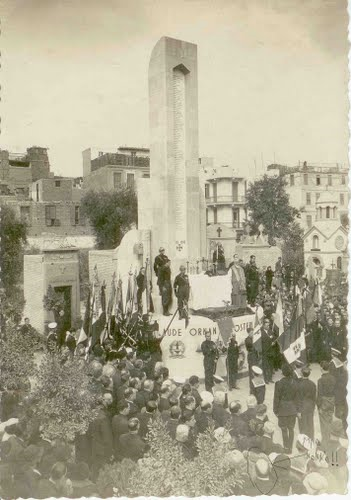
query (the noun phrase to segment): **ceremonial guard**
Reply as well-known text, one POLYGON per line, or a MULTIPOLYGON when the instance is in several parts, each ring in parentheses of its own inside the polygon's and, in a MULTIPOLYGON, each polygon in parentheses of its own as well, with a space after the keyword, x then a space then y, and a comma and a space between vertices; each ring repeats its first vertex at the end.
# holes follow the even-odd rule
MULTIPOLYGON (((162 246, 159 249, 159 253, 160 254, 155 257, 154 266, 154 271, 157 277, 158 278, 159 278, 159 272, 163 265, 168 261, 169 261, 168 257, 165 254, 165 250, 162 246)), ((158 279, 157 284, 159 285, 160 295, 162 295, 161 287, 158 279)))
POLYGON ((228 344, 227 355, 227 364, 228 384, 229 390, 237 389, 238 362, 239 356, 239 347, 236 338, 235 333, 230 339, 228 344))
POLYGON ((230 266, 230 272, 232 287, 232 292, 231 296, 232 300, 232 305, 237 308, 245 308, 247 304, 246 303, 246 282, 245 273, 242 267, 239 263, 239 258, 238 254, 234 254, 233 259, 234 259, 230 266))
POLYGON ((158 275, 158 283, 160 288, 162 300, 163 311, 163 315, 168 316, 172 314, 169 311, 169 307, 171 306, 172 298, 171 270, 170 267, 170 261, 168 257, 164 264, 159 268, 158 275))
POLYGON ((282 366, 283 378, 275 383, 273 406, 273 411, 278 419, 278 426, 281 428, 284 448, 289 455, 292 451, 292 449, 294 438, 294 429, 298 412, 298 383, 292 378, 292 370, 288 364, 282 366))
POLYGON ((47 339, 47 348, 48 352, 52 353, 52 354, 56 352, 58 348, 58 338, 56 330, 57 326, 57 322, 52 322, 48 324, 49 332, 47 339))
POLYGON ((256 298, 258 294, 259 282, 259 272, 256 263, 255 256, 251 254, 250 258, 250 262, 246 265, 245 272, 246 278, 247 300, 250 305, 253 306, 255 305, 256 298))
POLYGON ((307 366, 301 369, 302 378, 298 382, 299 415, 298 415, 299 429, 300 433, 308 436, 312 440, 314 440, 314 413, 316 402, 316 384, 312 381, 309 378, 311 371, 307 366))
POLYGON ((261 330, 262 348, 262 366, 265 382, 268 383, 272 382, 273 371, 274 363, 276 355, 276 351, 277 335, 271 330, 270 321, 267 317, 263 321, 263 326, 261 330))
POLYGON ((258 404, 263 404, 265 399, 265 393, 266 389, 265 382, 263 376, 263 372, 261 368, 257 366, 252 366, 252 372, 253 376, 252 381, 252 390, 251 394, 252 394, 256 397, 257 403, 258 404))
POLYGON ((212 392, 212 388, 214 384, 214 375, 216 366, 216 362, 218 357, 218 353, 216 345, 211 339, 211 333, 207 332, 205 335, 206 340, 202 342, 201 346, 201 350, 203 354, 204 358, 205 383, 205 387, 207 392, 212 392))
POLYGON ((174 283, 174 292, 177 298, 178 306, 179 319, 183 319, 188 320, 188 303, 190 292, 189 276, 186 274, 186 270, 185 266, 181 265, 180 268, 180 273, 176 277, 174 283))

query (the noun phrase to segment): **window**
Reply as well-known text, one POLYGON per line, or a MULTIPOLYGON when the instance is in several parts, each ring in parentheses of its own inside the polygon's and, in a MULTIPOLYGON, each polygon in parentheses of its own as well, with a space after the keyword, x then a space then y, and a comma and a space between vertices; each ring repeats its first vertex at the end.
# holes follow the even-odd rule
POLYGON ((328 205, 326 208, 326 218, 330 218, 330 208, 328 205))
POLYGON ((342 259, 339 255, 339 257, 337 257, 337 269, 342 270, 342 259))
POLYGON ((316 193, 316 202, 320 197, 320 193, 316 193))
POLYGON ((120 172, 114 172, 113 176, 113 180, 114 188, 117 189, 121 187, 122 181, 122 173, 120 172))
POLYGON ((75 206, 75 211, 74 215, 75 215, 74 219, 75 225, 79 225, 80 221, 80 208, 79 206, 75 206))
POLYGON ((20 209, 20 216, 21 220, 29 224, 30 220, 30 207, 26 206, 21 206, 20 209))
POLYGON ((317 186, 321 185, 321 180, 320 175, 317 175, 316 178, 316 185, 319 185, 317 186))
POLYGON ((209 187, 210 188, 209 184, 205 184, 205 198, 209 198, 210 197, 209 195, 210 191, 209 187))
POLYGON ((344 197, 344 193, 340 193, 340 205, 344 205, 345 202, 344 197))
POLYGON ((209 224, 208 219, 208 210, 206 207, 206 225, 208 225, 209 224))
POLYGON ((36 187, 36 201, 39 201, 39 185, 37 182, 36 187))
POLYGON ((332 186, 332 175, 328 175, 328 186, 332 186))
POLYGON ((240 226, 239 213, 239 209, 233 209, 232 214, 232 220, 233 228, 239 228, 240 226))
POLYGON ((314 235, 313 238, 313 249, 319 249, 319 237, 316 235, 314 235))
POLYGON ((290 174, 290 186, 294 186, 294 175, 292 174, 290 174))
POLYGON ((323 211, 322 207, 319 207, 319 218, 322 219, 323 215, 323 211))
POLYGON ((57 180, 55 182, 55 187, 61 187, 61 181, 57 180))
POLYGON ((311 205, 311 193, 306 193, 306 203, 307 205, 311 205))
POLYGON ((213 210, 214 224, 217 224, 217 207, 214 207, 213 210))
POLYGON ((134 174, 132 173, 127 173, 127 188, 134 188, 134 174))
POLYGON ((341 184, 344 185, 346 184, 346 180, 345 175, 342 175, 341 178, 341 184))
POLYGON ((45 214, 46 224, 47 226, 51 226, 55 225, 56 215, 56 206, 46 206, 45 209, 45 214))
POLYGON ((303 174, 303 177, 304 185, 308 185, 308 174, 303 174))
POLYGON ((333 207, 333 218, 336 219, 336 207, 333 207))
POLYGON ((306 217, 307 227, 310 228, 312 227, 312 215, 307 215, 306 217))

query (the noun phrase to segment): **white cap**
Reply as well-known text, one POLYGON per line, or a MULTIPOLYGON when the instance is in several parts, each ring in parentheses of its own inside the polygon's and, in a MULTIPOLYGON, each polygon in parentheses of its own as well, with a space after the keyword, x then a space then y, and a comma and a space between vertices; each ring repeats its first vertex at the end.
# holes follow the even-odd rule
POLYGON ((179 384, 185 384, 186 380, 186 378, 181 376, 174 376, 173 379, 174 383, 179 384))
POLYGON ((220 383, 224 382, 224 379, 221 377, 217 375, 214 375, 213 378, 215 382, 220 383))
POLYGON ((256 366, 252 366, 252 370, 255 375, 262 375, 263 373, 262 369, 260 367, 256 366))
POLYGON ((55 329, 57 327, 57 323, 56 322, 52 322, 48 324, 48 328, 51 329, 55 329))
POLYGON ((214 398, 213 394, 207 391, 203 391, 199 394, 203 402, 204 401, 211 403, 213 402, 214 398))

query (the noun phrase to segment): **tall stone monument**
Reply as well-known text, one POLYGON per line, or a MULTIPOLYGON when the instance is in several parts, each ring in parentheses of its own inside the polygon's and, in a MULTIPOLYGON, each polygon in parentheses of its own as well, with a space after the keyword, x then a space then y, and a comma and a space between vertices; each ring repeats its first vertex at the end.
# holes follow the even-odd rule
POLYGON ((159 246, 163 246, 171 260, 174 274, 178 269, 179 264, 205 256, 206 246, 205 203, 199 180, 198 165, 198 93, 197 70, 197 45, 166 37, 162 37, 155 46, 151 55, 149 67, 149 113, 150 135, 150 156, 151 174, 150 179, 141 179, 138 185, 138 229, 151 229, 151 254, 153 259, 158 253, 159 246))

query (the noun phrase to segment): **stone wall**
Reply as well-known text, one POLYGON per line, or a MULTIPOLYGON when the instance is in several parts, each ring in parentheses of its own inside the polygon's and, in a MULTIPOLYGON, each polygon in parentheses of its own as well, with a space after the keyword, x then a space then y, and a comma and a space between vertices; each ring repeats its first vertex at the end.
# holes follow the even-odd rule
POLYGON ((44 288, 44 278, 43 255, 24 255, 24 296, 25 300, 24 317, 29 317, 32 325, 35 328, 40 332, 43 332, 45 313, 43 306, 44 288))

